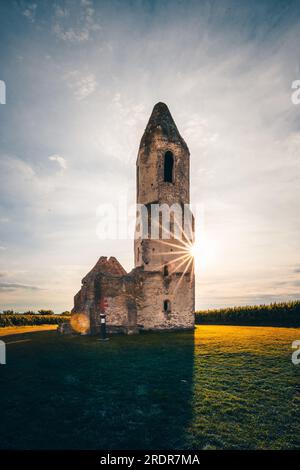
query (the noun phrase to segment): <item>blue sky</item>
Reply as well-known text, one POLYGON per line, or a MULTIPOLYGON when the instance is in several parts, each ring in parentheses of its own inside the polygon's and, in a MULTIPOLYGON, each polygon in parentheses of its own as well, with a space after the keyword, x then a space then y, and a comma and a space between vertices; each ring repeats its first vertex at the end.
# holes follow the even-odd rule
POLYGON ((197 222, 200 243, 197 261, 196 302, 198 308, 258 303, 300 298, 300 229, 299 206, 300 197, 299 128, 300 107, 291 103, 292 82, 300 78, 300 2, 274 1, 158 1, 79 1, 13 1, 0 3, 0 79, 6 81, 7 103, 0 106, 0 308, 30 309, 51 308, 58 312, 72 307, 72 298, 79 288, 81 279, 101 255, 115 255, 128 271, 133 267, 132 239, 99 241, 97 209, 101 203, 125 200, 132 205, 135 197, 135 162, 140 139, 154 104, 160 100, 167 104, 191 152, 191 201, 199 208, 197 222))

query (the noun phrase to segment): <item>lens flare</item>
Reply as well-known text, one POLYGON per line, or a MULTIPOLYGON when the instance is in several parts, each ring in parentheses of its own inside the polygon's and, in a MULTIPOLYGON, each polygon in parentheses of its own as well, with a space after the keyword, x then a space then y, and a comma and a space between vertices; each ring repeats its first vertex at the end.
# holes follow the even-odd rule
MULTIPOLYGON (((182 236, 180 239, 173 236, 174 234, 169 230, 167 234, 169 235, 168 241, 165 239, 160 240, 160 243, 165 246, 166 250, 165 252, 160 251, 154 255, 158 256, 165 255, 166 259, 163 264, 157 263, 157 269, 163 269, 167 261, 171 273, 172 272, 180 274, 179 278, 178 278, 174 292, 179 288, 186 274, 190 273, 190 282, 192 287, 194 280, 195 267, 194 258, 195 253, 194 244, 194 236, 190 237, 182 228, 174 218, 174 222, 181 232, 182 236), (171 251, 169 247, 172 247, 171 251)), ((159 227, 163 227, 160 223, 159 227)))
POLYGON ((84 313, 79 313, 71 315, 71 321, 70 319, 71 326, 76 333, 84 334, 88 332, 90 327, 90 322, 88 316, 84 313))

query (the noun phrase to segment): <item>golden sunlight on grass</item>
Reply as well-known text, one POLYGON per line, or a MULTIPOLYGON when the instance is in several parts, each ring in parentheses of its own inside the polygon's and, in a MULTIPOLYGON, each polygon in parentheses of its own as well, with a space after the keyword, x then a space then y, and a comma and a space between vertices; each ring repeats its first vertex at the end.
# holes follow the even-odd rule
POLYGON ((285 351, 287 356, 292 355, 292 350, 291 345, 293 340, 299 339, 300 332, 299 328, 258 327, 252 326, 208 325, 196 326, 195 333, 195 347, 207 346, 215 352, 234 353, 250 352, 256 354, 268 355, 272 354, 280 348, 285 351))
POLYGON ((297 448, 299 440, 299 405, 300 401, 299 386, 299 367, 294 365, 291 360, 293 340, 299 339, 300 328, 290 328, 204 325, 197 327, 195 331, 193 384, 192 403, 193 415, 187 433, 187 447, 209 449, 274 449, 297 448))
POLYGON ((41 331, 56 330, 58 326, 57 324, 48 324, 44 325, 24 326, 0 327, 0 336, 1 337, 18 334, 28 333, 41 331))

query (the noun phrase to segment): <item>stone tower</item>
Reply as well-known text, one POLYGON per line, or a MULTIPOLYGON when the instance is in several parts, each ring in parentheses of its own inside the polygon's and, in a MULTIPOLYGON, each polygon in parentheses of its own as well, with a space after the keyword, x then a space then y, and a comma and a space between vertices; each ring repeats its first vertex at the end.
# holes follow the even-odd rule
POLYGON ((192 326, 194 322, 194 261, 191 255, 191 248, 194 237, 194 220, 189 208, 190 198, 190 161, 188 147, 179 132, 167 106, 163 103, 157 103, 154 108, 140 143, 136 167, 138 213, 135 242, 135 267, 143 269, 148 274, 143 287, 143 301, 138 311, 138 319, 145 327, 162 328, 180 328, 192 326))
POLYGON ((190 250, 194 239, 194 219, 189 207, 190 197, 190 171, 189 150, 179 132, 167 106, 163 103, 158 103, 154 107, 140 144, 136 166, 137 178, 137 217, 134 247, 135 267, 128 274, 114 257, 101 257, 92 270, 83 278, 81 288, 74 298, 74 307, 72 311, 71 324, 73 331, 82 332, 82 324, 85 325, 85 333, 98 334, 100 326, 100 315, 104 304, 109 332, 123 332, 131 334, 144 330, 165 330, 190 329, 194 327, 194 300, 195 296, 194 261, 190 250))

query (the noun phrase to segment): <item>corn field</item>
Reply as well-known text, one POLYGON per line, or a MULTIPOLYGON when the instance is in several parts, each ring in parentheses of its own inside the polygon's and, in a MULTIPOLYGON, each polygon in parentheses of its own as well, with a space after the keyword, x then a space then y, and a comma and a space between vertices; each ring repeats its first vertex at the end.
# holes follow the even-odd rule
POLYGON ((300 301, 291 301, 289 302, 275 303, 268 305, 250 306, 226 308, 218 309, 214 310, 198 311, 195 314, 195 318, 196 324, 217 324, 240 325, 247 325, 284 326, 300 326, 300 301))

